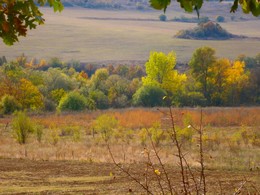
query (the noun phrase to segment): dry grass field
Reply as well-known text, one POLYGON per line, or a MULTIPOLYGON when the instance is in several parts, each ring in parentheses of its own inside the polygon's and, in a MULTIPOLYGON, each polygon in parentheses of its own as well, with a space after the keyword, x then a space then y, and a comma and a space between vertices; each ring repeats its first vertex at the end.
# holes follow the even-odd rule
MULTIPOLYGON (((124 174, 117 169, 113 164, 105 143, 102 138, 100 133, 93 131, 93 122, 100 116, 105 114, 116 118, 119 124, 114 130, 109 142, 115 159, 126 167, 130 166, 130 170, 137 178, 142 178, 146 165, 146 160, 143 154, 144 148, 150 148, 150 141, 145 139, 144 128, 155 128, 155 123, 161 123, 162 129, 168 125, 165 112, 169 111, 165 108, 155 109, 131 108, 133 109, 112 110, 75 113, 47 113, 30 115, 31 120, 43 126, 43 135, 40 143, 34 134, 30 136, 27 144, 23 145, 18 144, 13 135, 12 124, 12 116, 0 118, 0 194, 110 194, 128 194, 129 190, 137 194, 141 194, 145 192, 124 174)), ((206 175, 209 194, 233 194, 246 179, 246 184, 242 194, 250 192, 254 194, 259 192, 260 176, 260 108, 256 107, 246 108, 203 108, 203 126, 204 134, 203 139, 206 168, 206 175)), ((182 140, 183 146, 192 169, 196 170, 198 166, 198 157, 197 136, 196 132, 187 137, 185 133, 189 133, 187 123, 198 127, 200 119, 200 108, 177 108, 173 110, 177 128, 185 129, 182 140)), ((167 136, 160 136, 159 137, 158 147, 161 159, 166 165, 172 180, 177 186, 180 181, 179 169, 177 165, 176 150, 167 136)))
MULTIPOLYGON (((53 13, 52 9, 44 8, 43 10, 45 14, 46 24, 38 27, 36 30, 31 30, 26 38, 21 38, 20 42, 11 47, 5 45, 0 42, 0 54, 5 55, 8 59, 12 59, 24 53, 28 58, 47 59, 54 57, 58 57, 65 61, 73 59, 83 62, 102 62, 106 63, 112 61, 146 61, 149 55, 150 51, 159 51, 168 52, 173 50, 176 51, 178 61, 183 62, 188 62, 194 49, 203 46, 209 46, 215 48, 219 57, 227 57, 233 59, 242 53, 252 57, 259 52, 260 39, 254 39, 215 41, 186 40, 173 38, 174 35, 180 30, 194 27, 197 24, 174 22, 160 22, 158 16, 163 12, 155 11, 147 11, 143 12, 137 11, 127 11, 123 10, 117 11, 91 10, 75 7, 73 8, 67 8, 61 13, 53 13)), ((251 37, 260 37, 260 19, 245 21, 241 20, 233 22, 230 19, 231 15, 228 11, 228 7, 224 8, 216 9, 217 5, 207 6, 209 11, 205 10, 201 11, 201 15, 210 17, 212 20, 217 15, 223 15, 227 17, 228 22, 222 24, 227 30, 234 34, 243 35, 251 37)), ((185 13, 180 9, 175 10, 169 9, 167 13, 168 20, 185 14, 188 17, 196 17, 195 13, 191 15, 185 13)), ((242 17, 240 12, 233 15, 237 18, 242 17)))

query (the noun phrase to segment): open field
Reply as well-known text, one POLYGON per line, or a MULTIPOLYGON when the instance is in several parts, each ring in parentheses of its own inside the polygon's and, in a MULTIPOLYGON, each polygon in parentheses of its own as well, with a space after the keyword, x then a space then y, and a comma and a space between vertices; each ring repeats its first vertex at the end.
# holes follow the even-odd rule
MULTIPOLYGON (((118 127, 114 129, 109 141, 112 152, 116 161, 121 162, 123 166, 131 166, 130 171, 138 178, 142 180, 146 164, 146 158, 143 154, 144 148, 150 149, 150 143, 145 136, 144 127, 152 133, 158 123, 162 125, 157 132, 167 128, 168 124, 167 119, 167 108, 153 109, 136 108, 132 109, 113 110, 73 113, 47 113, 30 115, 31 120, 43 126, 43 135, 39 143, 35 135, 31 135, 25 145, 19 145, 15 139, 12 127, 12 116, 0 118, 0 194, 33 194, 37 193, 66 194, 127 194, 130 190, 137 194, 143 192, 141 188, 128 178, 114 166, 106 145, 99 132, 95 131, 93 124, 99 116, 104 114, 115 117, 118 122, 118 127)), ((243 193, 250 192, 254 193, 259 192, 260 176, 260 108, 256 107, 246 108, 203 108, 203 128, 204 134, 203 139, 208 192, 212 194, 233 194, 242 183, 247 180, 243 193)), ((187 152, 187 159, 192 169, 197 170, 199 166, 198 161, 197 133, 187 130, 188 123, 198 127, 200 119, 200 109, 194 108, 175 108, 173 112, 177 129, 185 129, 184 134, 180 134, 183 149, 187 152)), ((158 137, 159 141, 157 146, 161 159, 166 166, 172 181, 177 187, 180 180, 179 169, 177 165, 176 150, 165 133, 164 136, 158 137)), ((152 155, 152 161, 156 163, 156 159, 152 155)), ((151 177, 151 183, 156 178, 151 177)))
MULTIPOLYGON (((53 13, 51 9, 45 8, 43 10, 45 14, 46 24, 38 27, 36 30, 31 30, 26 38, 21 38, 20 42, 11 47, 5 45, 0 42, 0 56, 5 55, 8 59, 12 59, 23 53, 30 58, 44 59, 48 59, 52 57, 58 57, 65 61, 73 59, 83 62, 100 62, 129 61, 133 60, 138 61, 146 61, 149 55, 150 51, 159 51, 168 52, 174 50, 177 54, 177 58, 179 62, 188 62, 194 49, 203 46, 209 46, 215 48, 219 57, 227 57, 233 59, 242 53, 252 57, 259 52, 260 39, 252 39, 217 41, 186 40, 173 38, 174 35, 180 30, 194 27, 197 24, 173 22, 159 22, 158 17, 162 12, 154 11, 139 12, 137 11, 115 11, 91 10, 73 7, 75 8, 67 8, 61 13, 53 13)), ((223 23, 223 27, 227 29, 230 33, 252 37, 260 37, 260 20, 256 20, 231 22, 223 23)), ((179 10, 173 10, 169 9, 167 15, 169 19, 183 15, 190 17, 196 17, 196 14, 188 15, 179 10)), ((219 10, 214 12, 201 10, 203 16, 208 16, 213 19, 217 15, 224 15, 230 18, 230 14, 219 10)), ((238 18, 240 17, 239 13, 233 15, 238 18)), ((214 9, 209 7, 210 10, 214 9)))
MULTIPOLYGON (((131 191, 135 194, 145 194, 135 183, 131 181, 121 173, 115 169, 114 164, 104 163, 94 163, 74 161, 35 161, 23 159, 0 159, 0 195, 17 194, 133 194, 128 192, 131 191)), ((235 192, 235 189, 238 188, 245 177, 249 178, 254 181, 259 175, 255 172, 241 171, 237 172, 231 171, 221 171, 209 170, 207 172, 210 185, 209 192, 220 193, 220 188, 217 183, 213 183, 214 178, 218 178, 223 189, 221 193, 230 192, 235 192)), ((140 169, 140 164, 132 164, 131 167, 134 171, 140 169)), ((179 175, 172 171, 173 181, 177 182, 179 175)), ((142 177, 139 171, 135 171, 136 176, 142 177)), ((260 187, 257 183, 255 187, 260 187)), ((250 188, 249 184, 246 188, 250 188)))

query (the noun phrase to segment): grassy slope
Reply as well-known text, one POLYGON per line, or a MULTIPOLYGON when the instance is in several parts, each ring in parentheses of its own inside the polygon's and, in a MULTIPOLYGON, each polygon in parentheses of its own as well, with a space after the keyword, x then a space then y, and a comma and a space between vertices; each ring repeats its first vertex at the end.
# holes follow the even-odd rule
MULTIPOLYGON (((99 20, 87 19, 86 17, 145 19, 158 19, 158 15, 162 13, 156 11, 150 12, 118 11, 87 10, 80 8, 66 8, 61 14, 57 13, 55 14, 49 9, 45 8, 44 11, 46 19, 46 25, 38 27, 38 29, 31 31, 27 37, 20 40, 20 42, 11 47, 6 46, 0 42, 0 55, 4 55, 11 59, 23 53, 29 57, 44 58, 59 57, 67 61, 72 59, 79 60, 83 62, 92 62, 112 60, 146 60, 151 50, 167 52, 173 50, 177 52, 178 61, 188 61, 194 49, 206 45, 216 48, 218 56, 233 58, 242 53, 251 56, 256 55, 259 51, 260 40, 245 40, 213 41, 184 40, 172 38, 179 30, 193 27, 197 24, 189 24, 172 22, 111 20, 99 20)), ((243 22, 229 22, 222 25, 231 33, 255 37, 260 37, 260 20, 243 22)), ((173 10, 169 9, 167 15, 169 19, 184 14, 178 10, 173 10)), ((219 13, 217 12, 208 14, 211 18, 219 13)), ((202 10, 202 15, 206 16, 209 12, 202 10)), ((209 5, 209 10, 213 9, 209 5)))

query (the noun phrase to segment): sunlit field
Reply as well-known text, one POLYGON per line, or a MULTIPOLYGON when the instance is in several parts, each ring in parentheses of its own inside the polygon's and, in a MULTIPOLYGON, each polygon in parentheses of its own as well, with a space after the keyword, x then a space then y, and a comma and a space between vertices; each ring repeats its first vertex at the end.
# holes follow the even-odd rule
MULTIPOLYGON (((177 60, 180 62, 188 62, 194 49, 203 46, 209 46, 215 48, 218 57, 225 57, 233 59, 242 53, 248 56, 255 56, 259 51, 260 40, 255 38, 260 36, 260 20, 256 19, 248 21, 241 20, 232 22, 228 11, 226 15, 228 22, 220 24, 231 33, 251 37, 250 39, 237 40, 215 41, 188 40, 172 38, 179 30, 195 27, 196 23, 164 22, 159 21, 158 16, 162 13, 158 11, 147 11, 143 12, 137 11, 115 11, 91 10, 80 8, 67 8, 61 13, 55 13, 50 9, 44 8, 46 24, 38 27, 36 30, 31 30, 26 38, 21 38, 20 42, 11 47, 0 43, 0 53, 9 59, 13 59, 19 55, 24 54, 30 58, 47 59, 54 57, 58 57, 65 61, 73 59, 83 62, 100 62, 104 63, 113 62, 146 61, 149 55, 150 51, 162 51, 167 53, 173 50, 177 53, 177 60)), ((182 15, 189 17, 196 17, 196 14, 188 15, 179 10, 174 10, 168 9, 167 16, 169 20, 182 15)), ((218 11, 202 11, 201 16, 208 16, 210 19, 215 20, 215 15, 219 15, 218 11)), ((239 12, 233 16, 239 19, 239 12)))
POLYGON ((180 39, 173 37, 178 31, 197 27, 196 23, 175 22, 174 18, 186 18, 194 20, 198 15, 185 13, 178 5, 169 7, 166 13, 167 21, 160 21, 159 16, 163 12, 149 9, 137 10, 136 1, 131 1, 131 7, 126 10, 94 10, 77 7, 66 7, 60 14, 47 7, 42 8, 46 22, 30 32, 11 47, 0 41, 0 195, 17 194, 178 194, 260 194, 260 117, 259 96, 260 18, 242 14, 240 9, 237 13, 230 13, 230 2, 205 2, 199 17, 206 17, 215 22, 218 16, 224 16, 226 21, 219 24, 230 33, 243 36, 227 40, 196 40, 180 39), (175 67, 175 55, 171 51, 176 52, 177 64, 175 67), (193 55, 193 59, 188 69, 188 63, 193 55), (203 70, 206 63, 207 71, 203 70), (242 53, 244 57, 237 58, 242 53))
MULTIPOLYGON (((140 189, 130 182, 128 187, 123 184, 125 180, 113 165, 105 143, 100 133, 95 130, 94 122, 101 114, 115 117, 118 122, 117 128, 113 129, 109 142, 116 161, 124 163, 129 163, 134 167, 146 161, 142 154, 143 149, 151 146, 144 129, 156 129, 165 133, 157 135, 155 142, 160 151, 160 157, 167 166, 177 166, 176 152, 167 134, 165 129, 171 126, 168 119, 168 108, 146 109, 136 108, 132 109, 112 110, 75 113, 66 113, 60 114, 54 113, 34 114, 30 116, 31 120, 43 126, 42 139, 37 141, 37 135, 31 135, 27 144, 21 146, 15 139, 12 127, 12 117, 0 118, 0 154, 1 174, 0 178, 4 178, 6 182, 0 182, 0 194, 22 192, 26 191, 35 193, 47 191, 61 193, 68 192, 98 192, 97 186, 101 185, 109 192, 126 193, 129 188, 139 191, 140 189), (28 186, 20 177, 27 178, 28 181, 33 179, 28 177, 32 169, 28 170, 19 166, 32 166, 39 171, 45 166, 47 171, 53 170, 44 181, 28 186), (14 159, 8 163, 16 163, 17 168, 14 170, 6 165, 6 158, 26 159, 15 162, 14 159), (59 170, 66 169, 66 166, 71 167, 71 171, 59 178, 59 170), (14 184, 10 181, 11 177, 16 177, 19 182, 14 184), (71 183, 76 183, 72 189, 67 186, 71 183), (107 183, 114 183, 113 187, 109 188, 107 183), (51 186, 46 186, 46 182, 52 182, 51 186), (92 176, 97 171, 100 175, 92 176), (78 169, 84 171, 79 174, 78 169), (63 190, 59 187, 63 183, 63 190), (116 179, 112 179, 116 173, 116 179), (91 171, 88 166, 92 166, 91 171), (15 188, 10 186, 15 184, 15 188)), ((259 187, 260 147, 260 109, 256 107, 246 108, 203 108, 203 121, 202 125, 204 133, 203 142, 205 149, 205 160, 208 180, 213 193, 220 189, 212 182, 217 178, 223 182, 223 190, 230 192, 245 177, 249 179, 255 187, 259 187), (231 173, 233 178, 228 177, 231 173)), ((196 127, 200 124, 200 108, 185 108, 181 109, 173 109, 174 118, 177 128, 185 130, 180 134, 184 149, 187 153, 187 159, 195 169, 198 165, 197 142, 198 134, 187 129, 190 124, 196 127)), ((43 173, 39 172, 34 178, 39 179, 43 173)))

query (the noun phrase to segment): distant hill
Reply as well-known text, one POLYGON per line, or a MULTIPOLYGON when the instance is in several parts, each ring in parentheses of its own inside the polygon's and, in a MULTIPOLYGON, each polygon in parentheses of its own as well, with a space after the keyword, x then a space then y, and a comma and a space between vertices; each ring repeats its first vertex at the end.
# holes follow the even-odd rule
POLYGON ((140 0, 97 0, 62 0, 63 3, 65 7, 78 6, 86 8, 95 9, 107 9, 111 10, 132 9, 143 10, 147 9, 151 9, 148 1, 140 0))
POLYGON ((182 30, 178 32, 174 37, 186 39, 205 40, 225 40, 235 38, 246 38, 245 36, 241 36, 232 34, 228 32, 224 29, 217 23, 210 21, 207 22, 198 24, 198 26, 192 29, 186 30, 182 30))

